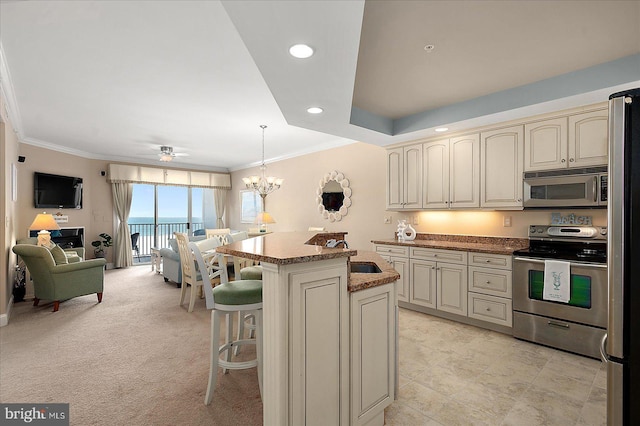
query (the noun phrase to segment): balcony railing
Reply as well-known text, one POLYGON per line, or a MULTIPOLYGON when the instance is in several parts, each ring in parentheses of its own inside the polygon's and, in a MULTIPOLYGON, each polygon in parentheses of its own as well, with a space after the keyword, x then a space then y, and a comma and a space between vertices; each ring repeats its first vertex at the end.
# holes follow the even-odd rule
POLYGON ((150 256, 152 247, 162 248, 169 247, 169 239, 174 237, 174 232, 180 232, 192 235, 193 231, 204 228, 204 223, 192 223, 190 230, 186 229, 188 225, 185 221, 181 223, 165 223, 155 224, 151 223, 145 224, 129 224, 129 230, 131 234, 138 233, 140 234, 137 244, 140 252, 140 256, 150 256))

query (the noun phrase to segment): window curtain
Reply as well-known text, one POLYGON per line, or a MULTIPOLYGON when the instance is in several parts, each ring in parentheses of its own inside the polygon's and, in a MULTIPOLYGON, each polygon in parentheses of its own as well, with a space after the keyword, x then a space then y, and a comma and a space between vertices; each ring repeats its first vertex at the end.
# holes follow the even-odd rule
POLYGON ((214 188, 214 203, 216 211, 216 216, 217 218, 216 223, 216 227, 220 229, 225 227, 223 219, 226 207, 227 198, 228 190, 226 189, 214 188))
POLYGON ((113 203, 119 221, 114 243, 115 250, 114 255, 114 267, 119 268, 127 267, 133 265, 132 249, 131 240, 131 235, 128 226, 128 219, 132 202, 133 185, 131 183, 113 182, 112 187, 113 203))

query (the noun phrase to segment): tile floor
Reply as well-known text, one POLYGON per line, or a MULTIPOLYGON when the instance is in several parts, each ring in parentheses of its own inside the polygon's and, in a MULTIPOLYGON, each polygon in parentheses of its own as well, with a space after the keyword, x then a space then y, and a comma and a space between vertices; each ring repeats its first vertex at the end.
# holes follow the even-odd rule
POLYGON ((600 361, 518 340, 510 336, 408 310, 400 309, 399 398, 385 412, 385 425, 520 425, 606 425, 606 370, 600 361))

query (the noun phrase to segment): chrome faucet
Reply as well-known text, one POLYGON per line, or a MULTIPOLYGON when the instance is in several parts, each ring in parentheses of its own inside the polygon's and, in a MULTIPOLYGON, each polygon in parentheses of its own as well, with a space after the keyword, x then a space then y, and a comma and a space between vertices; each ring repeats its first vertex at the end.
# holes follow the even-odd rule
POLYGON ((328 248, 335 248, 340 244, 342 243, 344 246, 344 248, 348 249, 348 243, 344 240, 328 239, 325 245, 328 248))

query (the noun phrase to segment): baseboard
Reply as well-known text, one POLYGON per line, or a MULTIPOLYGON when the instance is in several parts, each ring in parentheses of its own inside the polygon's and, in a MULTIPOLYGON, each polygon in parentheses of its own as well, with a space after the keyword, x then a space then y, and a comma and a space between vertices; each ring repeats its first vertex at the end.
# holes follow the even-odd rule
POLYGON ((7 313, 5 314, 1 314, 0 317, 0 327, 2 327, 8 325, 12 309, 14 305, 14 298, 12 294, 9 301, 9 302, 7 306, 7 313))

